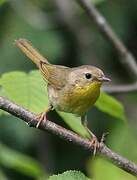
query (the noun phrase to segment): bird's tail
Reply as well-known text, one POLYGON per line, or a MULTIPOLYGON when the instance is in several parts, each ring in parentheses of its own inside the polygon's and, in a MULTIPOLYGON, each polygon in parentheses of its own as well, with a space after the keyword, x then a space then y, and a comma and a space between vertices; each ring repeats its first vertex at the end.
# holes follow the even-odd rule
POLYGON ((34 48, 33 47, 31 43, 32 42, 27 41, 29 40, 23 39, 18 39, 20 40, 15 40, 15 42, 16 46, 20 48, 26 55, 28 57, 40 68, 41 64, 50 64, 46 58, 45 58, 34 48))

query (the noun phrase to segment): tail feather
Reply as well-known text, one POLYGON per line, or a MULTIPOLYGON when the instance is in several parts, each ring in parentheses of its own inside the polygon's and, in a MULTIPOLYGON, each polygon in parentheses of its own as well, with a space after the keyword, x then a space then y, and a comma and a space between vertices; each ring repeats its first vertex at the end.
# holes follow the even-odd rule
POLYGON ((41 64, 42 63, 46 64, 50 64, 46 58, 45 58, 34 48, 33 47, 31 43, 32 42, 27 41, 29 40, 23 39, 18 39, 20 40, 15 40, 15 42, 16 46, 20 48, 26 55, 28 57, 40 68, 41 64))

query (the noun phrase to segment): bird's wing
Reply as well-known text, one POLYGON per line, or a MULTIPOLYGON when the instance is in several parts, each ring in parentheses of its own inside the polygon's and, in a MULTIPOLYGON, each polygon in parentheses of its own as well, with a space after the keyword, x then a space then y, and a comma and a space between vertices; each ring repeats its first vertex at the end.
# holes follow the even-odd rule
POLYGON ((47 64, 43 62, 41 62, 41 64, 39 68, 44 78, 44 80, 48 81, 48 83, 52 86, 57 89, 60 89, 66 85, 67 81, 67 79, 70 68, 63 66, 48 64, 47 64))

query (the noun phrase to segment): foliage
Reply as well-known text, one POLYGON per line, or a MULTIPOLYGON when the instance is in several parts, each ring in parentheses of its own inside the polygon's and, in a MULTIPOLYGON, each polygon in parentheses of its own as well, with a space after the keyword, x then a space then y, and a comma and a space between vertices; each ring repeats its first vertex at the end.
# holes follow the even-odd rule
POLYGON ((71 171, 67 171, 61 174, 55 175, 49 177, 48 180, 91 180, 85 176, 82 172, 78 171, 70 170, 71 171))
POLYGON ((124 120, 126 119, 123 105, 119 102, 121 101, 116 100, 115 98, 111 96, 106 94, 107 93, 101 92, 100 98, 99 99, 96 103, 97 108, 106 113, 107 113, 112 116, 119 119, 124 120))
POLYGON ((127 180, 137 180, 135 179, 137 178, 132 175, 122 170, 106 160, 102 158, 96 158, 94 161, 94 165, 92 166, 94 177, 97 180, 105 180, 109 179, 114 180, 118 180, 122 179, 127 180))
POLYGON ((11 72, 4 74, 0 80, 0 85, 2 86, 3 90, 8 98, 13 100, 23 106, 37 113, 43 111, 44 109, 48 104, 48 100, 47 96, 46 87, 43 85, 45 84, 38 71, 33 71, 28 74, 24 72, 18 72, 14 71, 16 72, 11 72))

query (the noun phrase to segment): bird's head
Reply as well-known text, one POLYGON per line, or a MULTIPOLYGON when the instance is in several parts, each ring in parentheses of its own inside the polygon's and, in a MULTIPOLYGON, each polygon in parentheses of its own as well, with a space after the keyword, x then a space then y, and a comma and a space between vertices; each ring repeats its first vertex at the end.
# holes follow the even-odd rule
POLYGON ((86 65, 84 65, 76 68, 72 68, 71 72, 70 73, 68 78, 69 82, 78 87, 84 88, 88 87, 90 88, 95 87, 100 88, 101 84, 105 82, 109 82, 111 80, 105 76, 102 70, 94 66, 86 65))

